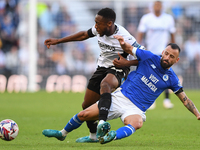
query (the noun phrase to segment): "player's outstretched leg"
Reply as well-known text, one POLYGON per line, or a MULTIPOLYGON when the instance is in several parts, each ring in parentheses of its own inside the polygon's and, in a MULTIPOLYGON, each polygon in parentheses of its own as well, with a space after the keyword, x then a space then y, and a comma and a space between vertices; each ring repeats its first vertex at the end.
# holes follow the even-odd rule
POLYGON ((48 137, 54 137, 61 141, 63 141, 66 137, 68 133, 76 129, 81 126, 84 121, 82 121, 78 118, 78 114, 77 114, 73 116, 66 125, 61 131, 49 129, 46 129, 42 131, 42 134, 48 137))
POLYGON ((116 130, 115 132, 114 130, 109 132, 104 136, 99 138, 99 142, 102 144, 104 144, 112 141, 116 136, 116 130))
POLYGON ((54 137, 61 141, 63 141, 66 137, 67 136, 62 136, 62 132, 57 130, 47 129, 46 129, 42 131, 42 134, 46 136, 47 137, 54 137))
POLYGON ((109 123, 108 122, 104 122, 100 124, 97 126, 97 134, 96 135, 98 139, 101 137, 105 136, 107 132, 108 133, 110 129, 111 128, 109 123))

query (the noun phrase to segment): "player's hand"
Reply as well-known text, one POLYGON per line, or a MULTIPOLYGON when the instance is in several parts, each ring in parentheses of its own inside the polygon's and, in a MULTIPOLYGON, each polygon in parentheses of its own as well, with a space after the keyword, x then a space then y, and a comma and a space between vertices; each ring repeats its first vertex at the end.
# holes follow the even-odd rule
POLYGON ((44 43, 47 47, 49 50, 50 46, 50 45, 54 45, 58 44, 58 39, 46 39, 44 43))
POLYGON ((132 51, 133 47, 133 46, 126 42, 125 42, 123 37, 119 35, 115 35, 114 38, 116 38, 119 42, 123 50, 127 53, 133 55, 132 51))
POLYGON ((200 120, 200 115, 196 117, 198 118, 196 119, 200 120))
POLYGON ((123 56, 118 53, 119 57, 119 59, 115 58, 113 61, 113 63, 116 67, 121 68, 128 66, 128 60, 126 60, 123 56))
POLYGON ((119 41, 120 45, 124 45, 125 43, 124 38, 123 37, 119 35, 115 35, 114 38, 115 38, 119 41))

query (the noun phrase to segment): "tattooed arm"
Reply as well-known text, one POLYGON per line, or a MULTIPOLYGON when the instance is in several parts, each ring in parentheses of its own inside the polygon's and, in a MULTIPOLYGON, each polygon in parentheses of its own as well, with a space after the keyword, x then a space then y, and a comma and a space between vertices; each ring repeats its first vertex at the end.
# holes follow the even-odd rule
POLYGON ((182 91, 182 92, 176 94, 182 102, 186 108, 196 116, 199 121, 200 119, 200 113, 199 112, 192 101, 189 99, 185 93, 185 92, 182 91))

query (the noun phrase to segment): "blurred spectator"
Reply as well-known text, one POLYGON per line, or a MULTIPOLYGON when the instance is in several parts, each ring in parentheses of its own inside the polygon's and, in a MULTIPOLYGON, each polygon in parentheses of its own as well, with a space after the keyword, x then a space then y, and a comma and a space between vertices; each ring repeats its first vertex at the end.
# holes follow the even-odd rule
POLYGON ((91 78, 91 77, 95 70, 97 66, 96 65, 96 60, 93 54, 88 54, 86 59, 85 66, 85 75, 88 79, 91 78))
POLYGON ((2 50, 3 48, 4 52, 8 52, 13 45, 17 44, 16 41, 17 43, 17 39, 15 37, 15 33, 16 29, 12 21, 12 16, 10 14, 6 14, 8 15, 5 15, 2 21, 0 27, 1 25, 1 32, 0 34, 2 35, 0 35, 2 39, 3 45, 2 50))
POLYGON ((5 62, 6 64, 5 60, 6 61, 5 55, 1 48, 2 46, 2 42, 0 39, 0 74, 4 74, 5 72, 5 62))
POLYGON ((183 14, 183 9, 181 5, 179 4, 181 3, 175 3, 172 7, 171 9, 174 17, 175 19, 175 20, 180 18, 183 14))
POLYGON ((193 34, 185 43, 184 48, 186 53, 186 57, 187 56, 190 63, 190 69, 192 69, 192 72, 199 73, 200 69, 199 71, 200 55, 200 43, 197 36, 193 34))
POLYGON ((41 28, 49 34, 54 30, 55 26, 56 25, 54 19, 53 21, 53 16, 50 8, 52 7, 48 4, 47 7, 47 9, 40 15, 39 20, 39 24, 41 28))
POLYGON ((29 65, 29 54, 28 43, 24 42, 21 42, 18 54, 19 60, 19 64, 20 66, 19 70, 19 74, 22 74, 28 76, 28 73, 29 69, 28 71, 29 65))
POLYGON ((15 8, 17 5, 19 0, 2 0, 5 1, 5 5, 6 13, 11 13, 9 12, 14 13, 15 13, 15 8))
POLYGON ((59 48, 58 48, 54 49, 54 50, 51 56, 51 60, 56 64, 56 69, 55 67, 56 73, 56 74, 61 75, 68 74, 66 66, 65 59, 63 51, 59 48))
POLYGON ((127 6, 129 6, 128 8, 124 10, 124 16, 127 16, 125 17, 124 18, 125 24, 125 28, 135 37, 136 37, 137 29, 140 19, 144 13, 145 13, 143 8, 140 8, 136 5, 131 3, 127 6))
POLYGON ((19 56, 18 54, 18 50, 17 46, 12 46, 10 51, 6 53, 6 63, 7 77, 8 77, 13 74, 18 74, 19 59, 18 56, 19 56))

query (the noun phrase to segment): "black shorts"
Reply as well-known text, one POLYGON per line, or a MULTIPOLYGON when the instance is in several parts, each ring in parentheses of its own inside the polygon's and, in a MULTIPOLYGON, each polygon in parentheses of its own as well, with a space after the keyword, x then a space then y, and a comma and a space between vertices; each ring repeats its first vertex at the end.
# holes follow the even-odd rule
POLYGON ((100 87, 101 81, 105 78, 108 73, 110 73, 116 76, 117 79, 119 84, 118 83, 118 87, 120 86, 123 78, 126 79, 130 70, 130 68, 128 67, 124 67, 122 70, 121 68, 119 69, 114 66, 108 68, 102 67, 98 67, 96 71, 94 73, 92 77, 90 78, 87 88, 99 94, 100 94, 100 87))

